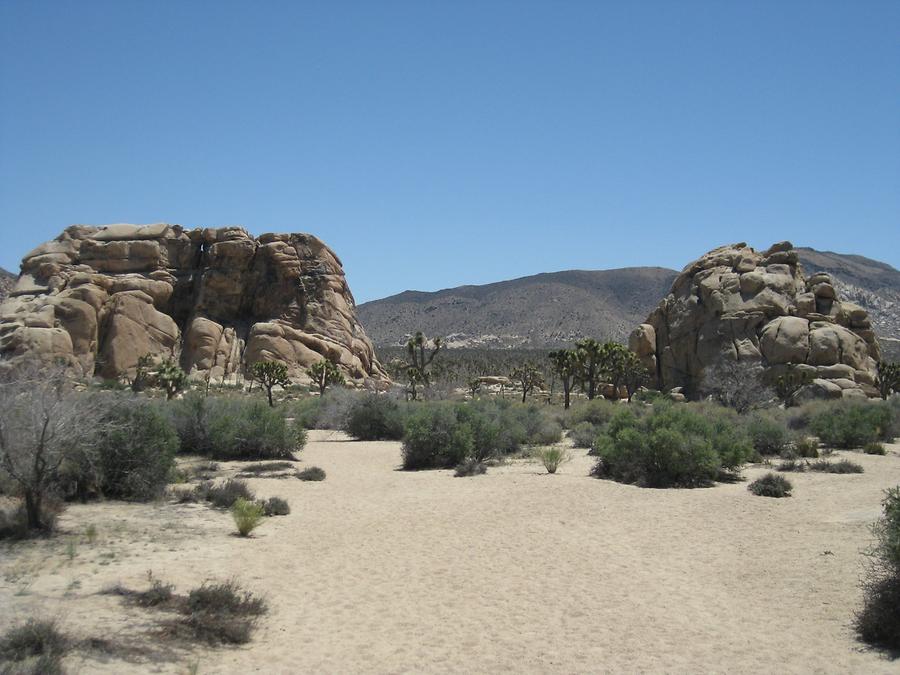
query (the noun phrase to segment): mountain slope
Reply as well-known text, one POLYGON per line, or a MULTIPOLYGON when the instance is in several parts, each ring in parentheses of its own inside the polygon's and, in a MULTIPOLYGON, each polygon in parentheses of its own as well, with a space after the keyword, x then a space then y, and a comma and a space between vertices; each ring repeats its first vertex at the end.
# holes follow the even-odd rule
MULTIPOLYGON (((410 291, 359 305, 358 314, 368 334, 378 346, 398 345, 418 329, 429 335, 445 335, 450 346, 515 347, 541 348, 566 345, 583 336, 624 340, 632 328, 643 321, 669 289, 677 273, 665 268, 640 267, 600 271, 568 271, 542 274, 479 286, 465 286, 433 292, 410 291)), ((818 251, 810 248, 798 248, 805 274, 821 271, 829 272, 843 297, 867 309, 887 354, 900 359, 900 272, 889 265, 860 256, 818 251)))
POLYGON ((0 267, 0 303, 4 300, 14 285, 17 277, 11 273, 0 267))
POLYGON ((547 347, 568 344, 584 335, 623 340, 630 331, 668 291, 677 273, 673 270, 643 267, 601 271, 570 271, 547 273, 479 286, 465 286, 431 293, 411 291, 360 305, 357 310, 361 321, 377 345, 399 345, 407 335, 422 329, 427 335, 445 335, 449 346, 521 347, 547 347))

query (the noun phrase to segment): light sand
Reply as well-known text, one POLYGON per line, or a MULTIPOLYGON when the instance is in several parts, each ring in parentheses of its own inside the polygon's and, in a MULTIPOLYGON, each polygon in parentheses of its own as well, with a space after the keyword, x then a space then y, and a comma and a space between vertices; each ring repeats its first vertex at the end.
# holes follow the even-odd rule
MULTIPOLYGON (((851 453, 867 470, 863 475, 789 474, 796 496, 779 500, 751 496, 745 482, 695 490, 649 490, 589 478, 592 459, 580 452, 553 477, 537 463, 521 459, 474 478, 454 478, 449 471, 399 472, 400 443, 349 442, 339 434, 313 431, 301 465, 321 465, 329 476, 321 483, 268 479, 249 479, 259 496, 285 496, 293 513, 266 521, 251 539, 236 538, 229 515, 198 505, 132 505, 113 503, 70 506, 61 527, 74 535, 92 522, 101 533, 94 546, 80 539, 71 562, 66 553, 67 538, 0 547, 0 629, 35 613, 59 617, 71 633, 154 645, 146 636, 161 616, 96 592, 113 582, 144 589, 148 570, 185 592, 204 580, 234 578, 267 597, 271 608, 249 646, 240 648, 165 650, 131 663, 79 655, 65 659, 71 672, 184 672, 196 662, 200 673, 398 672, 897 672, 900 666, 857 642, 850 623, 860 601, 861 551, 870 543, 869 523, 878 516, 883 489, 900 483, 900 445, 887 458, 851 453)), ((763 466, 745 470, 748 480, 763 474, 763 466)))

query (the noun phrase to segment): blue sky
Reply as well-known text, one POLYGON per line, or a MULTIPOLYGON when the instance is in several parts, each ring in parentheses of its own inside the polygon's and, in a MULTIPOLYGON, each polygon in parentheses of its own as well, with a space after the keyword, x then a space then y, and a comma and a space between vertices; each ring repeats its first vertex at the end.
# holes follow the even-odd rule
POLYGON ((414 288, 428 290, 570 268, 595 269, 636 265, 680 267, 712 247, 739 240, 762 248, 777 240, 875 257, 900 268, 900 38, 900 2, 549 1, 171 2, 2 0, 0 12, 0 266, 16 270, 21 255, 73 223, 172 222, 191 227, 241 224, 252 232, 305 231, 319 235, 339 253, 359 302, 414 288))

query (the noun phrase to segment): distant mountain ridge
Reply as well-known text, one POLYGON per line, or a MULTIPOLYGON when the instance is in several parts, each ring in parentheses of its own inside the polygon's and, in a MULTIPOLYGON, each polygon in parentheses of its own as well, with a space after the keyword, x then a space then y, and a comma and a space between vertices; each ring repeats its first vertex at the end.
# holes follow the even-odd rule
MULTIPOLYGON (((640 323, 668 292, 677 274, 675 270, 657 267, 632 267, 597 271, 574 270, 540 274, 490 284, 462 286, 433 292, 410 291, 358 305, 358 315, 369 336, 379 346, 399 345, 418 329, 429 335, 444 335, 450 347, 541 348, 564 346, 586 336, 625 341, 629 332, 640 323)), ((806 274, 822 271, 829 273, 842 297, 862 306, 868 311, 886 352, 894 358, 900 358, 900 271, 887 264, 860 256, 798 248, 801 263, 806 274)))

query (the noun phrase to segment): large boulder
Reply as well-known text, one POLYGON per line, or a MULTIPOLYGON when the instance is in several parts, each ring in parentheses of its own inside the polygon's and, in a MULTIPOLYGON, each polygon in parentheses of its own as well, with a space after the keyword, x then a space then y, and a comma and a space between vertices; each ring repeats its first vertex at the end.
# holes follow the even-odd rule
POLYGON ((715 249, 683 269, 668 294, 646 320, 633 331, 629 345, 653 375, 656 386, 664 390, 679 388, 690 398, 703 394, 709 369, 733 361, 763 367, 763 377, 772 382, 786 368, 795 367, 815 378, 803 391, 803 397, 852 397, 872 395, 880 349, 865 310, 854 304, 841 301, 828 274, 818 273, 806 279, 798 262, 798 255, 789 242, 781 242, 760 253, 742 243, 715 249))
POLYGON ((322 242, 310 234, 267 234, 255 239, 239 227, 185 230, 177 225, 160 224, 144 225, 117 224, 105 227, 73 226, 25 256, 18 279, 0 309, 0 357, 7 368, 27 359, 66 363, 83 376, 133 378, 140 356, 175 358, 192 377, 219 382, 235 382, 258 360, 275 359, 285 362, 294 381, 306 381, 305 368, 326 357, 338 365, 349 380, 388 380, 355 313, 355 304, 338 257, 322 242))

